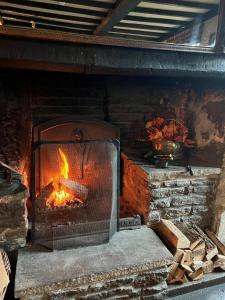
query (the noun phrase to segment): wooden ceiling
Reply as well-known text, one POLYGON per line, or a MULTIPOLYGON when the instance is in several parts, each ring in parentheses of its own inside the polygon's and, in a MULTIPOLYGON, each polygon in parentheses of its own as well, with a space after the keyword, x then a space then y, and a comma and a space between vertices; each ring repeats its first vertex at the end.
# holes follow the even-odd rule
POLYGON ((137 0, 64 0, 60 1, 56 0, 15 0, 11 1, 0 1, 0 23, 3 27, 24 28, 32 28, 36 31, 41 30, 45 30, 61 32, 70 32, 78 35, 97 36, 106 36, 115 38, 137 40, 160 42, 164 42, 179 33, 193 27, 193 24, 202 23, 207 20, 212 18, 218 14, 219 0, 147 0, 143 1, 137 0))

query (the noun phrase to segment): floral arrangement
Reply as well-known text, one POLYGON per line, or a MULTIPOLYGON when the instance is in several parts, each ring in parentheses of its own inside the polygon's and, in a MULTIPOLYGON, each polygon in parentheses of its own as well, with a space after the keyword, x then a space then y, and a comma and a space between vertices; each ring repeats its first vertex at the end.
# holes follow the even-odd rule
POLYGON ((157 117, 147 122, 145 126, 147 133, 149 142, 153 142, 161 140, 165 140, 172 141, 180 143, 187 145, 191 145, 195 142, 189 139, 188 138, 188 128, 187 128, 183 125, 175 120, 171 119, 169 120, 162 117, 157 117))

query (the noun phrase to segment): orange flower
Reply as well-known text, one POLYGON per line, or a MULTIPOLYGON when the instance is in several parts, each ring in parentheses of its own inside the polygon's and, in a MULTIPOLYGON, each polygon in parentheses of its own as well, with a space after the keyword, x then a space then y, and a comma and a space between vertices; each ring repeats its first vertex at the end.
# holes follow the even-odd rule
POLYGON ((151 141, 162 140, 162 139, 174 141, 176 142, 190 144, 188 145, 194 144, 194 141, 187 139, 188 135, 188 130, 186 127, 179 123, 174 120, 167 120, 161 117, 157 117, 149 121, 145 125, 148 136, 148 139, 151 143, 151 141))

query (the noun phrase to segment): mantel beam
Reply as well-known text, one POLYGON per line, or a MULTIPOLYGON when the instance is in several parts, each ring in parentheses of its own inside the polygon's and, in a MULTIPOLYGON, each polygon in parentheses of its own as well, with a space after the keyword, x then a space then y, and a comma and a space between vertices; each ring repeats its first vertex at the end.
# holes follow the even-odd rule
POLYGON ((69 43, 60 43, 55 41, 19 39, 7 37, 1 37, 0 42, 0 67, 9 68, 29 69, 90 74, 148 75, 159 76, 176 76, 216 78, 225 78, 225 57, 223 54, 197 53, 190 53, 161 50, 128 48, 111 46, 69 43))
POLYGON ((136 7, 141 1, 142 0, 119 0, 114 9, 107 15, 96 29, 94 32, 95 35, 102 35, 107 33, 125 17, 127 16, 129 12, 134 10, 136 7))

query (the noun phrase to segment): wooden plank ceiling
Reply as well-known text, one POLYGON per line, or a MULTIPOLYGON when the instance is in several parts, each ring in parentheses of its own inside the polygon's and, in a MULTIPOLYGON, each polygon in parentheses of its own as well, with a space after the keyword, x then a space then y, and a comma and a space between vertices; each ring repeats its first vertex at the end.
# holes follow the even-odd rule
POLYGON ((0 25, 8 27, 33 28, 33 30, 47 30, 65 32, 71 32, 75 34, 96 35, 109 36, 119 38, 160 42, 169 40, 174 37, 177 33, 182 32, 190 28, 197 22, 203 22, 216 16, 218 13, 219 0, 147 0, 143 1, 137 0, 64 0, 60 1, 56 0, 11 0, 7 1, 0 1, 0 25))

